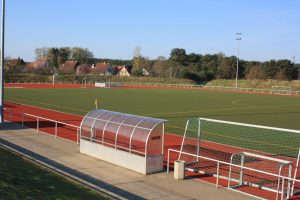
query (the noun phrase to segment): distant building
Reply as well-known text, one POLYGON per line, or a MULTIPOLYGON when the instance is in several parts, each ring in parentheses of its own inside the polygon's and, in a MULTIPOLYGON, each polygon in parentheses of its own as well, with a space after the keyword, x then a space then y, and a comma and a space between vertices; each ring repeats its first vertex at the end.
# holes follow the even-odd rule
POLYGON ((16 59, 8 59, 3 62, 6 64, 4 64, 6 72, 8 70, 13 70, 17 68, 18 67, 24 67, 26 64, 23 59, 18 58, 16 59))
POLYGON ((129 77, 130 75, 130 74, 125 66, 117 66, 115 67, 117 74, 116 72, 117 76, 122 76, 129 77))
POLYGON ((49 67, 49 64, 46 58, 38 58, 37 60, 25 66, 29 67, 27 68, 36 69, 45 67, 49 67))
POLYGON ((114 75, 115 73, 115 71, 113 67, 108 63, 102 62, 104 63, 96 63, 96 65, 92 66, 91 73, 95 74, 106 75, 114 75))
POLYGON ((144 76, 148 76, 149 74, 149 73, 144 67, 142 70, 142 73, 144 76))
POLYGON ((91 66, 88 64, 81 64, 83 65, 78 65, 77 69, 76 70, 76 75, 81 75, 90 74, 92 70, 91 66))
POLYGON ((76 72, 77 70, 78 65, 79 67, 79 62, 77 61, 71 60, 73 61, 66 61, 63 65, 62 63, 59 67, 59 72, 63 73, 64 74, 72 74, 76 72))

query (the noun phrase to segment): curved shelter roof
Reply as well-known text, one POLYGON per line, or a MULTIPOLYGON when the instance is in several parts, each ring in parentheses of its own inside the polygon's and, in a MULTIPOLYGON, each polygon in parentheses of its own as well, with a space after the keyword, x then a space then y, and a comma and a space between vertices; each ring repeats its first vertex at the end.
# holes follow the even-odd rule
POLYGON ((81 139, 89 140, 94 142, 133 153, 145 156, 156 155, 163 155, 164 123, 167 120, 160 119, 140 116, 111 111, 100 109, 96 109, 88 113, 83 119, 80 126, 81 134, 81 139))

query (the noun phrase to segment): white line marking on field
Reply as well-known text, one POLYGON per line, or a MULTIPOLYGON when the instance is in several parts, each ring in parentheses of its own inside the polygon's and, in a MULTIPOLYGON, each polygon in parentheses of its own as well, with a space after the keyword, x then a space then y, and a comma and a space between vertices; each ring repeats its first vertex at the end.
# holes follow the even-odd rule
MULTIPOLYGON (((8 99, 16 100, 20 100, 31 103, 36 103, 42 105, 50 106, 58 108, 62 108, 70 110, 78 111, 86 113, 90 111, 74 108, 62 106, 46 103, 35 101, 30 100, 26 100, 18 98, 5 97, 8 99)), ((10 102, 17 103, 22 105, 22 104, 24 105, 31 106, 33 105, 29 105, 27 104, 21 103, 14 101, 9 100, 10 102)), ((57 110, 53 110, 56 111, 57 113, 57 110)), ((49 110, 51 110, 50 108, 49 110)), ((60 112, 59 110, 58 112, 60 112)))

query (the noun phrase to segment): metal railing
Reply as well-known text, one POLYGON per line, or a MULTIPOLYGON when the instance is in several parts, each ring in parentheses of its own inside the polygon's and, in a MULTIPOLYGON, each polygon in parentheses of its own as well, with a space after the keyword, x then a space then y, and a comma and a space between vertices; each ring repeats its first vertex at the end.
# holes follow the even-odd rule
MULTIPOLYGON (((217 174, 212 174, 216 177, 216 181, 215 184, 216 188, 219 188, 219 179, 221 178, 229 180, 229 177, 223 176, 220 173, 220 164, 231 167, 235 167, 240 169, 241 170, 247 170, 266 175, 274 177, 282 180, 281 183, 281 190, 278 189, 276 192, 276 200, 278 199, 280 193, 281 195, 281 200, 285 199, 285 195, 287 195, 287 198, 291 196, 292 194, 292 189, 291 191, 289 187, 287 192, 286 193, 284 187, 287 180, 289 184, 290 183, 293 182, 293 184, 297 182, 298 183, 300 183, 300 180, 295 178, 283 176, 279 174, 276 174, 256 169, 252 168, 223 161, 203 156, 193 154, 184 152, 179 151, 181 150, 171 149, 172 148, 168 149, 167 162, 167 173, 171 172, 170 171, 170 154, 171 152, 180 153, 190 156, 195 157, 199 159, 203 159, 208 161, 215 162, 217 166, 216 173, 217 174)), ((228 184, 227 188, 234 191, 238 192, 245 193, 237 190, 232 189, 228 184)), ((246 194, 249 195, 249 194, 247 192, 246 194)), ((250 196, 254 196, 252 195, 250 195, 250 196)))
MULTIPOLYGON (((75 125, 51 119, 27 113, 24 113, 22 112, 18 114, 21 118, 21 124, 23 127, 26 122, 24 119, 26 116, 32 118, 36 119, 36 131, 39 132, 41 128, 40 127, 41 120, 54 123, 54 136, 55 138, 58 137, 72 141, 74 140, 59 136, 58 130, 59 130, 58 126, 61 125, 68 127, 74 128, 76 133, 76 143, 79 144, 80 140, 80 127, 75 125)), ((3 108, 5 109, 5 112, 9 113, 9 121, 12 122, 13 122, 12 115, 14 114, 12 110, 7 108, 3 108)))
POLYGON ((24 126, 24 116, 28 116, 31 117, 36 118, 37 125, 36 128, 37 132, 39 132, 40 126, 40 120, 44 120, 49 122, 53 122, 55 125, 55 129, 54 138, 59 137, 58 134, 58 125, 62 125, 74 128, 76 129, 76 143, 79 144, 79 131, 80 127, 75 125, 70 124, 63 122, 58 121, 46 118, 35 115, 30 114, 26 113, 20 113, 21 115, 22 121, 22 126, 24 126))
MULTIPOLYGON (((201 89, 217 91, 240 92, 249 93, 268 94, 273 94, 274 89, 262 88, 247 88, 223 86, 208 86, 204 85, 184 84, 174 84, 154 83, 132 83, 128 82, 127 84, 126 82, 122 84, 124 85, 122 86, 132 86, 151 87, 170 88, 176 88, 195 89, 201 89)), ((292 95, 298 96, 300 95, 300 91, 291 91, 287 94, 292 95)))
MULTIPOLYGON (((204 85, 186 84, 177 84, 157 83, 148 83, 128 82, 114 82, 119 84, 114 87, 128 86, 132 86, 133 87, 137 86, 144 87, 151 87, 168 88, 189 89, 200 89, 218 91, 239 92, 244 93, 265 94, 273 94, 274 89, 268 88, 243 88, 239 87, 221 86, 208 86, 204 85)), ((15 83, 17 82, 10 82, 12 83, 6 82, 9 84, 17 84, 15 85, 22 84, 46 84, 53 85, 53 83, 51 82, 21 82, 15 83)), ((286 94, 283 91, 285 90, 278 90, 283 92, 282 95, 286 95, 300 96, 300 91, 290 91, 286 94)), ((107 82, 107 85, 111 85, 111 83, 107 82)), ((81 82, 76 83, 81 85, 81 82)), ((71 84, 73 83, 69 83, 67 84, 71 84)))

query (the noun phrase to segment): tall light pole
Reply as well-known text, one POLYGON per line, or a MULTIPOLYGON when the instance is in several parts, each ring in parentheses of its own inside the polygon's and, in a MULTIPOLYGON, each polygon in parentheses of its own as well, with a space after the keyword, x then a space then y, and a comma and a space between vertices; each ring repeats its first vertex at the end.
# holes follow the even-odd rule
POLYGON ((4 107, 3 109, 4 103, 4 44, 5 22, 5 0, 2 0, 2 14, 1 26, 2 30, 1 37, 1 54, 0 59, 1 63, 0 70, 0 85, 1 83, 0 90, 0 123, 3 123, 4 121, 3 115, 4 107))
POLYGON ((241 38, 241 34, 243 33, 236 33, 236 40, 238 41, 237 52, 237 61, 236 76, 236 83, 235 86, 237 90, 238 87, 238 77, 239 63, 239 49, 241 38))

